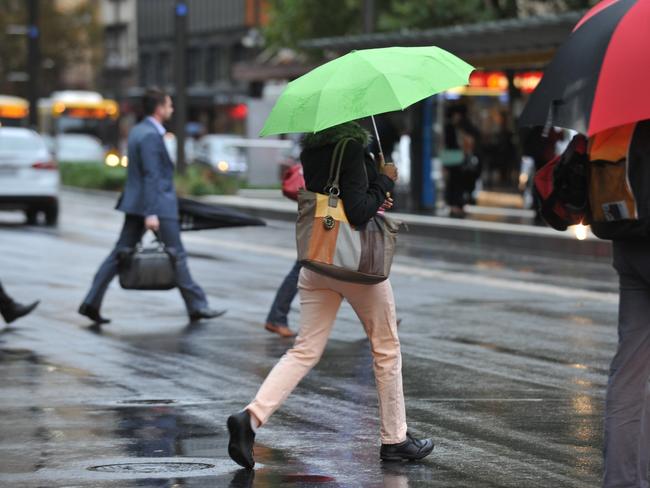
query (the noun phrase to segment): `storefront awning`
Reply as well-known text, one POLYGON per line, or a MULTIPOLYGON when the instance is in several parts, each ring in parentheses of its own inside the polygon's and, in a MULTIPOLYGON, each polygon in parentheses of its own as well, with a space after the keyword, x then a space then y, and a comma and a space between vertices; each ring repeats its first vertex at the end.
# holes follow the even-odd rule
POLYGON ((480 68, 495 69, 528 69, 541 67, 549 62, 558 46, 565 40, 585 12, 575 11, 562 14, 495 21, 426 30, 404 30, 395 32, 355 35, 304 40, 299 46, 306 49, 321 49, 339 52, 372 47, 434 45, 450 51, 480 68))

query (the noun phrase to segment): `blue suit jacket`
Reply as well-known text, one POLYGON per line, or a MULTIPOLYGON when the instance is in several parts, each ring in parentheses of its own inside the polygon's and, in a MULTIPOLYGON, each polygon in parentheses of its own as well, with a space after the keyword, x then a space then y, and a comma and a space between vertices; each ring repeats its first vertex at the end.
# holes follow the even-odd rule
POLYGON ((117 205, 117 209, 129 214, 144 216, 156 215, 160 218, 171 218, 178 219, 178 203, 173 179, 174 173, 174 167, 160 134, 152 123, 145 119, 134 127, 129 134, 128 143, 128 166, 127 179, 123 193, 117 205))

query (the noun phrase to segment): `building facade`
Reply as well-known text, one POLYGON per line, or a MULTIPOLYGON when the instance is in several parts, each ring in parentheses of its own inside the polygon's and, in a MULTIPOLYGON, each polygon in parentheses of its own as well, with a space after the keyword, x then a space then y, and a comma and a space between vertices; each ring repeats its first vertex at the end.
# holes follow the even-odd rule
POLYGON ((136 86, 137 80, 138 46, 136 14, 137 10, 137 0, 102 0, 100 4, 104 41, 103 78, 102 88, 104 95, 115 99, 122 100, 130 87, 136 86))
POLYGON ((188 0, 184 2, 173 0, 137 0, 136 4, 137 32, 137 85, 130 93, 136 95, 149 85, 158 85, 174 94, 174 55, 176 47, 176 14, 186 15, 187 35, 185 50, 185 62, 188 104, 188 121, 194 122, 195 130, 205 132, 243 132, 246 113, 246 101, 250 87, 249 83, 233 79, 232 68, 234 64, 252 58, 260 49, 261 39, 259 28, 265 21, 262 0, 188 0))

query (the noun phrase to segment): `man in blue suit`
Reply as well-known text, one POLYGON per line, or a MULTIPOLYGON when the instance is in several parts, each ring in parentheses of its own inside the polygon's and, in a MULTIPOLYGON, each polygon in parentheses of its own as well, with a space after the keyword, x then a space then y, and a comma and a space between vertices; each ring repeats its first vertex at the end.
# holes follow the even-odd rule
POLYGON ((123 193, 116 208, 126 214, 120 237, 113 250, 100 267, 94 278, 91 288, 79 309, 79 313, 91 319, 96 324, 109 323, 108 319, 101 316, 100 309, 103 297, 111 281, 118 272, 118 254, 120 249, 134 247, 141 239, 146 230, 156 231, 166 246, 176 250, 176 275, 178 287, 184 300, 191 321, 214 318, 226 312, 209 309, 205 292, 192 279, 187 264, 187 256, 180 238, 178 203, 173 180, 174 167, 163 141, 165 130, 162 124, 170 118, 173 112, 171 97, 159 89, 152 88, 147 90, 143 98, 143 106, 146 118, 132 129, 128 139, 128 174, 123 193))

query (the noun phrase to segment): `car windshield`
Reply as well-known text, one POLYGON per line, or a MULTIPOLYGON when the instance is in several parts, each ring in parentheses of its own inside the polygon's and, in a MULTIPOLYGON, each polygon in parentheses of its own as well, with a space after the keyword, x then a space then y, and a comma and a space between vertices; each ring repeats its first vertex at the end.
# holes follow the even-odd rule
POLYGON ((99 142, 89 137, 69 137, 60 137, 57 142, 59 150, 70 151, 96 152, 102 150, 101 145, 99 142))
POLYGON ((12 132, 0 131, 0 152, 33 152, 43 150, 48 150, 43 140, 36 135, 28 132, 22 132, 18 133, 12 132))
POLYGON ((243 152, 242 148, 234 145, 233 146, 231 142, 215 141, 209 144, 210 154, 217 156, 231 157, 235 157, 240 156, 243 152))

